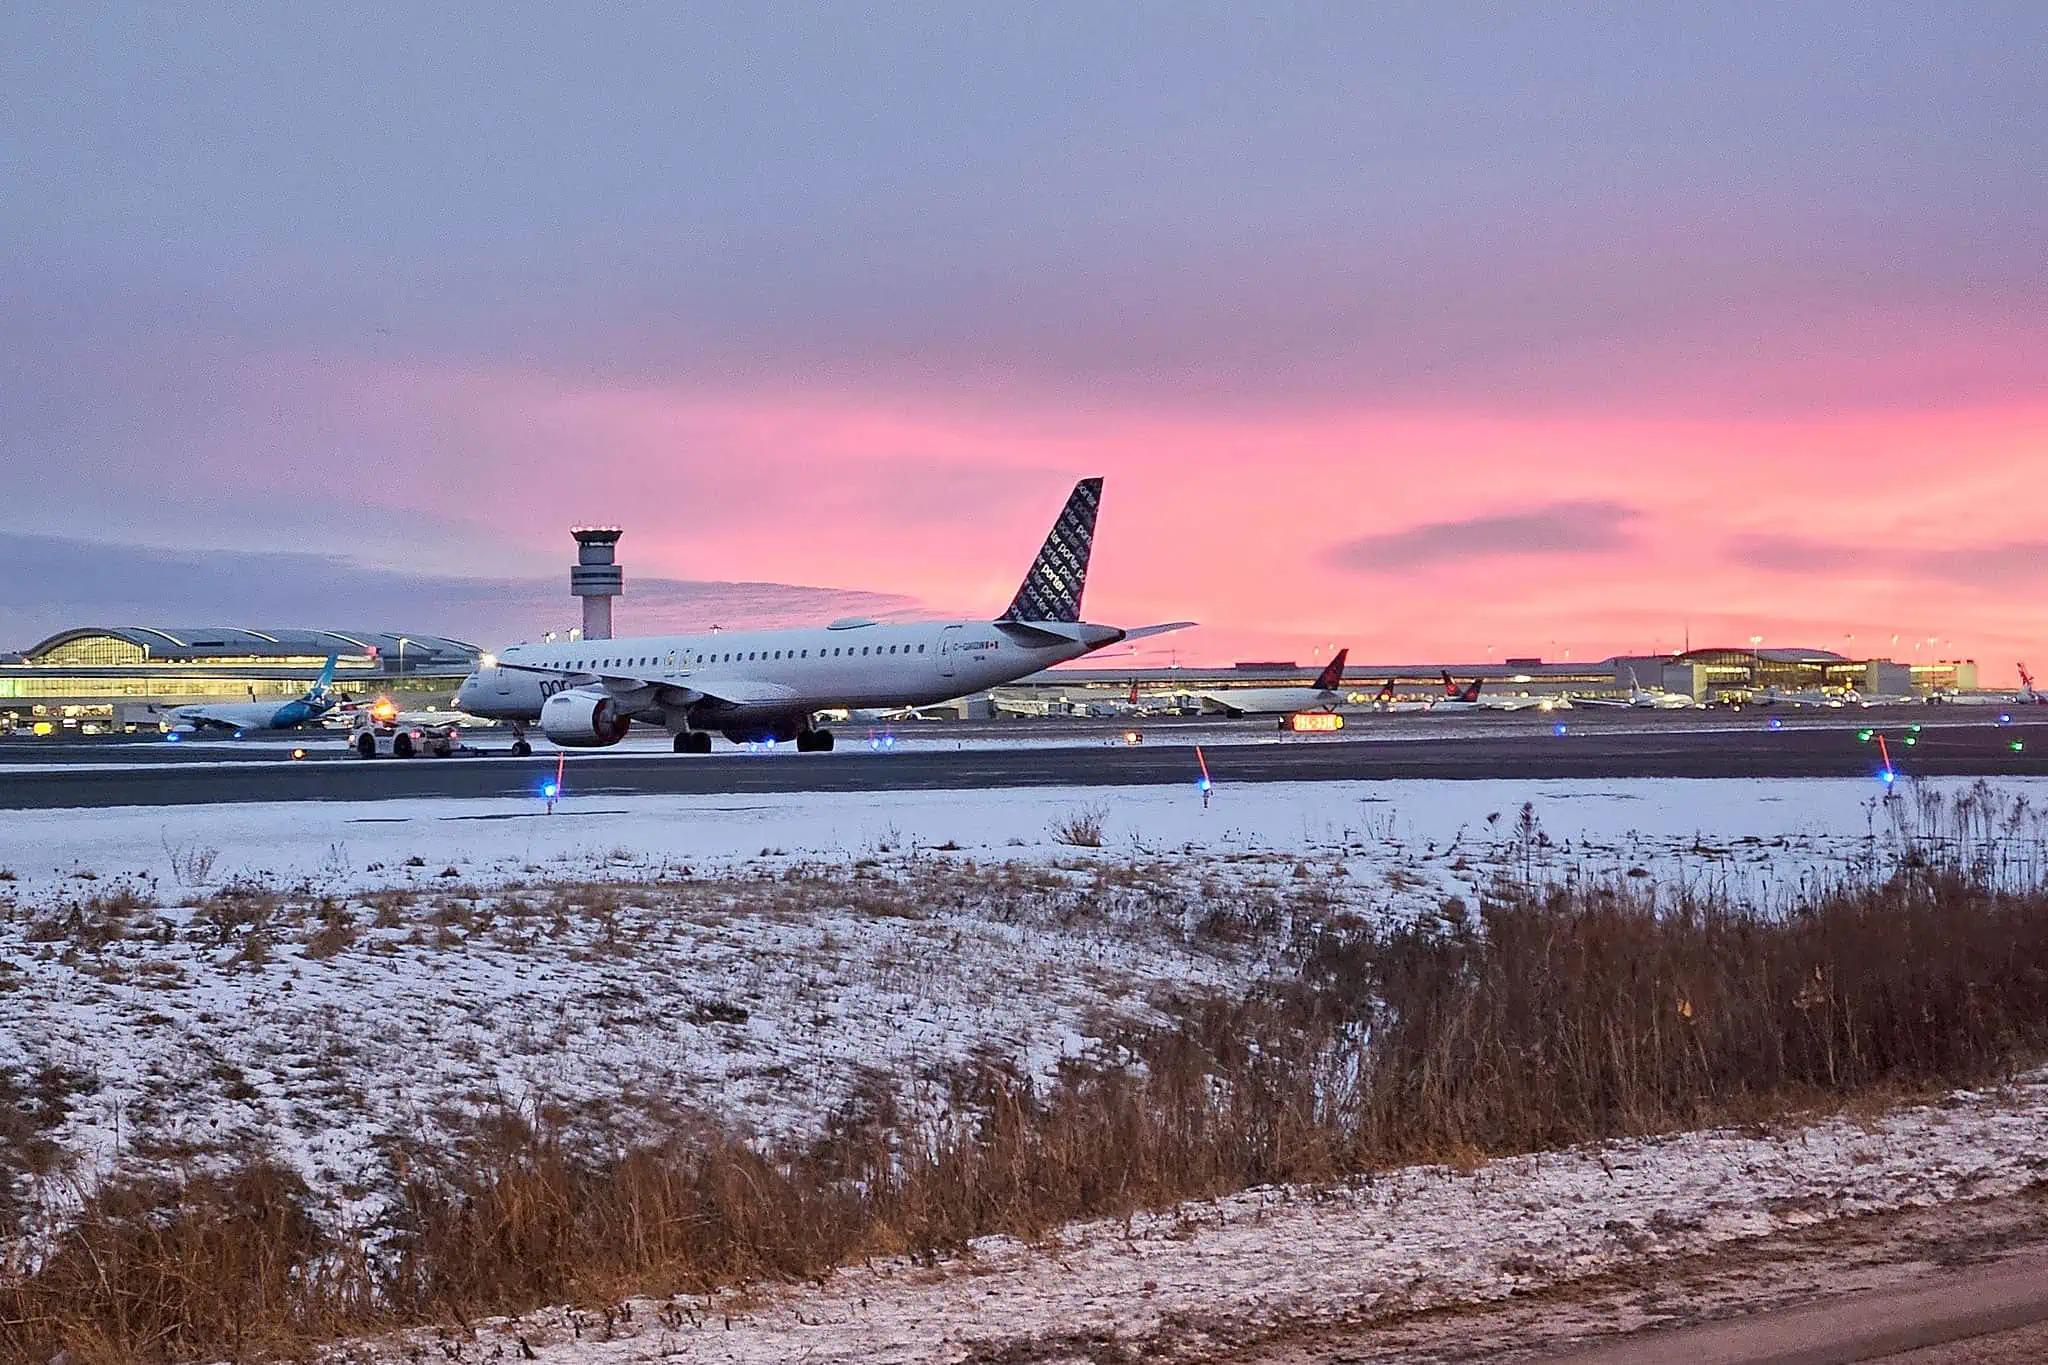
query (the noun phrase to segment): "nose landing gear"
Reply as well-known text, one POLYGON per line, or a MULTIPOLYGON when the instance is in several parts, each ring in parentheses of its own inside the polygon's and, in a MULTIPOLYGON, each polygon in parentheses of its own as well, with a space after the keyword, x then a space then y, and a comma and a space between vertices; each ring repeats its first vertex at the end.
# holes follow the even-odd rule
POLYGON ((514 741, 511 747, 511 753, 517 757, 526 757, 531 755, 532 751, 531 745, 526 737, 527 731, 524 724, 517 722, 513 722, 511 727, 514 741))

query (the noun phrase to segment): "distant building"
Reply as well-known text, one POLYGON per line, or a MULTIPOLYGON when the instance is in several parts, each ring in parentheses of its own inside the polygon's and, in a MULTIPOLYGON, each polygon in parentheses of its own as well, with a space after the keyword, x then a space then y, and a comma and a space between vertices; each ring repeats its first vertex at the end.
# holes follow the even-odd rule
MULTIPOLYGON (((1618 656, 1595 662, 1548 662, 1532 657, 1511 658, 1500 663, 1452 663, 1350 664, 1343 681, 1354 702, 1367 701, 1383 684, 1392 683, 1400 696, 1440 696, 1442 675, 1447 672, 1460 684, 1482 679, 1486 696, 1497 698, 1624 698, 1632 685, 1686 695, 1700 701, 1743 700, 1770 689, 1783 693, 1855 693, 1867 697, 1893 697, 1977 688, 1975 662, 1909 666, 1888 660, 1857 660, 1826 649, 1793 647, 1696 649, 1677 654, 1618 656)), ((1111 668, 1096 666, 1055 668, 997 689, 998 699, 1024 702, 1114 700, 1137 685, 1142 693, 1219 692, 1234 686, 1265 686, 1289 682, 1307 684, 1317 670, 1311 666, 1256 662, 1227 667, 1111 668)))
POLYGON ((1741 698, 1768 691, 1783 693, 1853 693, 1867 697, 1899 697, 1927 691, 1907 666, 1883 659, 1854 659, 1828 649, 1793 647, 1711 647, 1637 660, 1617 660, 1618 664, 1638 666, 1644 685, 1686 692, 1703 701, 1741 698))
POLYGON ((1978 663, 1973 659, 1933 661, 1902 666, 1910 669, 1913 691, 1924 693, 1972 692, 1979 689, 1978 663))
POLYGON ((441 637, 379 631, 125 626, 76 628, 57 633, 17 655, 0 656, 0 709, 19 711, 47 708, 107 709, 116 701, 182 702, 296 695, 312 681, 330 654, 336 658, 336 682, 343 690, 382 690, 401 683, 410 690, 452 688, 474 666, 480 652, 474 645, 441 637))

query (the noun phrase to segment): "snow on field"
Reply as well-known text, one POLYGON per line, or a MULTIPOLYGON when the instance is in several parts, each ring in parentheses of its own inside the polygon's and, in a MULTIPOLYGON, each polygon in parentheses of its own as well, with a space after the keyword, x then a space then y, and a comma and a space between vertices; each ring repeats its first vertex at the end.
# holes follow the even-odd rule
MULTIPOLYGON (((1208 804, 1190 787, 646 798, 582 791, 547 814, 539 801, 391 801, 9 813, 0 825, 0 1082, 47 1074, 69 1097, 54 1136, 83 1176, 197 1154, 275 1150, 308 1178, 337 1222, 377 1216, 389 1137, 441 1138, 499 1104, 555 1107, 576 1123, 629 1125, 678 1110, 765 1135, 803 1134, 877 1084, 914 1106, 943 1103, 946 1078, 966 1060, 997 1060, 1038 1076, 1099 1047, 1178 992, 1244 989, 1280 969, 1300 927, 1341 910, 1384 925, 1432 918, 1499 882, 1640 877, 1779 903, 1822 880, 1883 873, 1913 833, 1971 785, 1931 783, 1889 805, 1864 781, 1266 783, 1219 791, 1208 804), (1101 848, 1076 846, 1075 820, 1100 820, 1101 848), (1218 913, 1258 926, 1257 934, 1205 932, 1218 913)), ((2042 785, 2011 779, 1982 789, 2007 813, 2042 785)), ((2038 814, 2011 826, 2042 847, 2038 814)))
MULTIPOLYGON (((1134 1219, 1078 1224, 1036 1244, 994 1236, 937 1265, 893 1259, 838 1271, 818 1283, 719 1296, 634 1302, 628 1315, 559 1309, 481 1324, 474 1336, 444 1334, 453 1358, 526 1358, 522 1340, 544 1365, 616 1365, 671 1357, 736 1365, 790 1361, 888 1363, 1029 1360, 1050 1365, 1115 1358, 1186 1362, 1237 1357, 1230 1348, 1277 1330, 1356 1322, 1491 1299, 1840 1216, 2011 1194, 2037 1182, 2048 1163, 2048 1085, 2037 1077, 2002 1092, 1957 1092, 1942 1103, 1869 1120, 1837 1119, 1762 1137, 1725 1131, 1623 1142, 1491 1162, 1470 1171, 1415 1167, 1339 1189, 1264 1189, 1134 1219)), ((437 1334, 424 1333, 335 1351, 352 1362, 439 1358, 437 1334)))
MULTIPOLYGON (((1967 779, 1925 780, 1891 803, 1876 782, 1845 779, 1706 779, 1260 783, 1220 790, 1206 806, 1195 786, 649 797, 606 793, 599 770, 548 813, 538 798, 297 803, 11 812, 0 827, 0 861, 21 904, 77 894, 81 875, 136 883, 147 896, 176 894, 175 864, 212 852, 206 886, 245 878, 333 893, 426 882, 451 865, 465 881, 493 884, 559 876, 637 879, 688 868, 697 873, 947 850, 979 858, 1036 859, 1075 852, 1054 838, 1054 825, 1091 810, 1103 815, 1103 856, 1201 858, 1234 852, 1341 857, 1355 875, 1429 882, 1428 895, 1392 898, 1432 909, 1439 893, 1470 895, 1488 883, 1510 853, 1517 871, 1558 880, 1650 870, 1662 880, 1765 900, 1859 867, 1930 823, 1924 799, 1951 800, 1979 785, 1967 779)), ((2022 835, 2048 834, 2048 779, 2002 778, 1981 783, 2003 812, 2027 799, 2022 835)))

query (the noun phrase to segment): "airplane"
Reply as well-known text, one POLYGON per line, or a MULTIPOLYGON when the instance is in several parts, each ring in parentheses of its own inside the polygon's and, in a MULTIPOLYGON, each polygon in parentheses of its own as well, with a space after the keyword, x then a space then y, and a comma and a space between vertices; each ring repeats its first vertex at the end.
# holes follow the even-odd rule
POLYGON ((1309 685, 1259 688, 1227 688, 1196 695, 1202 710, 1235 718, 1253 714, 1296 713, 1307 711, 1333 711, 1343 701, 1342 676, 1348 652, 1348 648, 1340 650, 1309 685))
POLYGON ((1963 706, 2048 705, 2048 695, 2037 688, 2034 679, 2024 663, 2017 664, 2021 684, 2016 693, 2009 697, 1985 693, 1963 693, 1952 690, 1935 692, 1927 700, 1934 703, 1963 706))
POLYGON ((832 750, 833 732, 816 725, 819 712, 928 705, 984 691, 1120 642, 1175 631, 1196 623, 1183 621, 1127 629, 1082 621, 1080 609, 1103 482, 1097 477, 1078 481, 1010 605, 993 620, 941 620, 901 623, 849 616, 822 627, 520 644, 483 657, 453 698, 463 712, 511 722, 516 756, 532 752, 525 731, 536 721, 544 737, 561 747, 600 748, 622 740, 633 720, 661 724, 671 733, 676 753, 709 753, 714 731, 737 743, 794 743, 800 753, 832 750))
POLYGON ((2022 685, 2015 697, 2015 703, 2023 705, 2048 705, 2048 695, 2037 690, 2033 678, 2024 663, 2019 663, 2018 670, 2022 685))
POLYGON ((1413 713, 1429 711, 1432 705, 1432 699, 1404 698, 1397 696, 1394 680, 1388 679, 1366 704, 1374 711, 1384 713, 1413 713))
POLYGON ((879 708, 828 708, 817 712, 818 718, 850 724, 871 725, 896 723, 938 721, 940 717, 918 707, 904 706, 879 708))
POLYGON ((1573 706, 1649 709, 1692 709, 1697 703, 1687 694, 1648 690, 1642 687, 1632 666, 1628 669, 1630 686, 1627 696, 1623 698, 1581 696, 1574 699, 1573 706))
POLYGON ((1570 704, 1564 698, 1506 697, 1481 697, 1483 679, 1476 678, 1460 690, 1447 671, 1441 674, 1444 695, 1431 700, 1426 707, 1431 712, 1458 713, 1479 710, 1517 711, 1532 708, 1546 711, 1570 704))
POLYGON ((1754 704, 1767 707, 1780 705, 1806 708, 1837 709, 1863 705, 1861 695, 1852 689, 1833 694, 1817 688, 1791 691, 1781 691, 1774 687, 1768 687, 1754 698, 1754 704))
POLYGON ((167 716, 172 737, 206 730, 227 733, 239 738, 251 732, 291 730, 318 720, 341 704, 331 691, 337 656, 329 655, 312 687, 300 697, 285 702, 203 703, 174 707, 167 716))

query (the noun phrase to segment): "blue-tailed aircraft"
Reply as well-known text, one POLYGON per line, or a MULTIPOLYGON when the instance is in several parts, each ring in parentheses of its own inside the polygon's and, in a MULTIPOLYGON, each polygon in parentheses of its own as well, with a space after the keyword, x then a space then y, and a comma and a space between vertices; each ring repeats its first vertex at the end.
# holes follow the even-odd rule
POLYGON ((337 658, 329 654, 314 685, 300 697, 283 702, 205 703, 177 707, 168 714, 171 735, 210 730, 240 736, 254 732, 292 730, 317 721, 338 706, 339 700, 331 691, 337 658))

